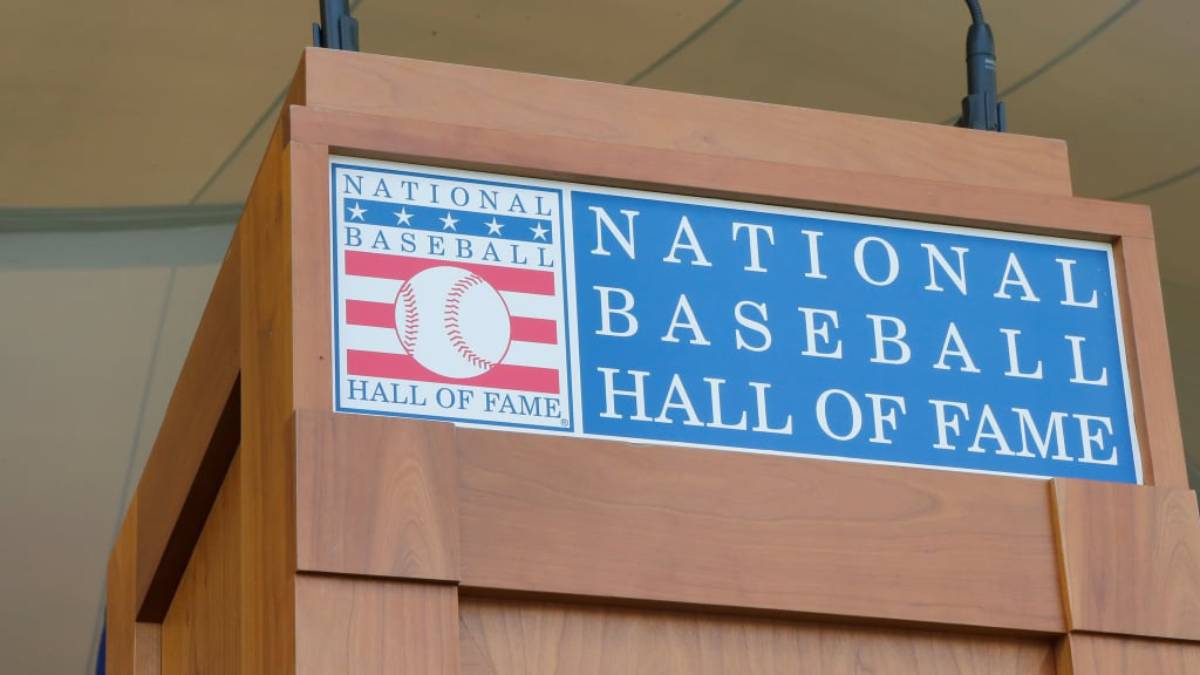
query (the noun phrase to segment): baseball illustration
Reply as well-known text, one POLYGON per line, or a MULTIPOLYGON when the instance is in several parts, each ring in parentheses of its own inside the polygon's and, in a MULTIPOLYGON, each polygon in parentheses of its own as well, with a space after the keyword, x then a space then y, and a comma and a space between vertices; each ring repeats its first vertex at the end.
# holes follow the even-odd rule
POLYGON ((499 292, 480 276, 461 268, 449 266, 439 266, 423 270, 404 282, 398 293, 395 304, 395 323, 402 347, 423 367, 444 377, 459 379, 469 378, 483 374, 502 361, 509 348, 511 335, 509 310, 499 292))

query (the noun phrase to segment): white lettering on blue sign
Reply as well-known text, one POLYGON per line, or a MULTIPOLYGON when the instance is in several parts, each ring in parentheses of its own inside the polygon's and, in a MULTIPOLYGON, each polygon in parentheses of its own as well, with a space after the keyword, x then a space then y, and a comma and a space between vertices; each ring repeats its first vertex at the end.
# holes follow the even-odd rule
POLYGON ((1111 245, 1098 243, 345 158, 331 159, 331 229, 335 407, 337 411, 443 420, 467 426, 1019 475, 1141 482, 1111 245))

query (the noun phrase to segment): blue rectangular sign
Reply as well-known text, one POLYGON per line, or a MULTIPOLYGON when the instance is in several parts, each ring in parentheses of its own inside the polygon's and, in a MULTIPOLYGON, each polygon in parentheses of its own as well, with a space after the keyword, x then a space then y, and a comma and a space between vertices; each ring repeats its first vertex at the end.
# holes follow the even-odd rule
POLYGON ((446 420, 467 426, 1041 477, 1058 476, 1138 483, 1140 472, 1111 248, 1108 244, 335 157, 330 172, 335 407, 338 411, 446 420))

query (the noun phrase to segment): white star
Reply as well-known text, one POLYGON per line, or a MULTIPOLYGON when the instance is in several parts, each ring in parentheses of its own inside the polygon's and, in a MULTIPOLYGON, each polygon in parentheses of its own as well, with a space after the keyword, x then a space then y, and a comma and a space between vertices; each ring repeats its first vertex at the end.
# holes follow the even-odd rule
POLYGON ((456 224, 458 220, 454 218, 448 211, 446 216, 439 219, 443 224, 443 229, 456 231, 456 224))
POLYGON ((411 225, 410 221, 412 217, 412 214, 409 214, 402 206, 402 210, 399 212, 394 212, 394 214, 398 220, 397 225, 411 225))
POLYGON ((349 207, 350 215, 350 219, 357 219, 361 221, 365 221, 363 215, 365 213, 366 209, 360 207, 359 203, 355 202, 353 206, 349 207))
POLYGON ((488 227, 488 235, 501 235, 501 229, 503 228, 503 224, 499 223, 493 215, 492 220, 484 224, 488 227))
POLYGON ((542 227, 540 221, 536 226, 530 228, 533 233, 535 239, 547 240, 546 234, 550 231, 546 228, 542 227))

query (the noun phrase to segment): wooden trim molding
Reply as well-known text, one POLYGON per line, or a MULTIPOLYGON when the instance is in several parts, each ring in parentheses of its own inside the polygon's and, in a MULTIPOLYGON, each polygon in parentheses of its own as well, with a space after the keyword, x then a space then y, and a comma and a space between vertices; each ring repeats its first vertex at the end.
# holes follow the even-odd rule
POLYGON ((1162 487, 1188 489, 1188 478, 1176 392, 1154 239, 1121 237, 1114 246, 1122 305, 1125 316, 1126 353, 1134 396, 1134 406, 1138 413, 1144 468, 1144 484, 1162 487))
POLYGON ((1071 184, 1066 144, 1061 140, 982 132, 952 127, 563 78, 360 53, 305 49, 302 69, 303 90, 288 101, 322 109, 371 114, 416 123, 434 121, 460 127, 472 127, 539 136, 543 141, 559 138, 609 142, 621 145, 836 170, 860 175, 873 174, 1045 194, 1071 195, 1071 184))
POLYGON ((292 141, 332 146, 336 153, 593 183, 882 216, 923 219, 942 223, 1103 240, 1118 236, 1152 237, 1148 207, 1140 205, 1025 192, 899 176, 864 173, 742 156, 727 156, 578 137, 546 136, 542 134, 456 125, 442 122, 295 106, 290 111, 292 141))
POLYGON ((748 454, 459 429, 447 424, 301 410, 296 416, 298 570, 303 571, 455 582, 476 590, 593 597, 600 601, 690 604, 765 611, 1059 633, 1066 631, 1058 577, 1058 556, 1046 483, 1041 481, 748 454))
POLYGON ((1143 487, 1086 481, 1055 479, 1052 483, 1056 522, 1060 540, 1068 619, 1071 630, 1200 641, 1200 512, 1194 491, 1171 488, 1143 487))
POLYGON ((1171 641, 1139 639, 1080 633, 1074 633, 1064 638, 1059 654, 1057 675, 1193 675, 1200 671, 1200 644, 1171 641))
POLYGON ((1046 486, 1040 481, 739 453, 458 429, 456 433, 460 479, 462 558, 462 585, 469 587, 942 624, 1056 633, 1064 630, 1046 486))
POLYGON ((460 429, 437 423, 304 411, 296 416, 299 570, 452 581, 477 590, 594 597, 600 601, 671 603, 1057 633, 1065 630, 1054 537, 1045 482, 1039 481, 724 452, 460 429))
POLYGON ((956 632, 937 632, 908 628, 851 625, 693 611, 652 609, 496 598, 462 597, 459 603, 462 675, 520 675, 558 673, 662 675, 938 675, 1056 675, 1052 642, 1040 636, 990 636, 956 632))
POLYGON ((460 578, 457 473, 453 426, 447 424, 415 421, 402 424, 388 418, 340 415, 327 411, 297 411, 295 421, 297 491, 296 510, 298 570, 455 582, 460 578))
POLYGON ((296 675, 327 675, 337 673, 352 673, 358 675, 383 675, 395 673, 409 673, 425 675, 459 675, 459 609, 457 588, 449 585, 382 579, 370 579, 302 574, 296 578, 296 675))

